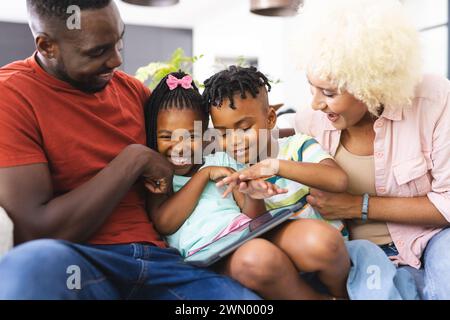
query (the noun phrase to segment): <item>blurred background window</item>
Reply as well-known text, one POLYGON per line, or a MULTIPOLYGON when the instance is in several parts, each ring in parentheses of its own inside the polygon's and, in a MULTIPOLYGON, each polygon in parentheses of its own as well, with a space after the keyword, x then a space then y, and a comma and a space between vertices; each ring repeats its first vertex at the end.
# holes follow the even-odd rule
POLYGON ((403 3, 414 19, 417 28, 421 31, 421 35, 423 47, 424 63, 424 70, 430 72, 440 74, 447 77, 450 77, 449 54, 449 0, 404 0, 403 3))

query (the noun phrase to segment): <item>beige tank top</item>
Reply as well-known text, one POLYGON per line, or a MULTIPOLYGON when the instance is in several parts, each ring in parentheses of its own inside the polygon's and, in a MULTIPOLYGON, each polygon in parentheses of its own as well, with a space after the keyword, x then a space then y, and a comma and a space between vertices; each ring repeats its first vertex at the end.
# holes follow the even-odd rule
MULTIPOLYGON (((335 160, 349 176, 349 182, 348 193, 356 195, 360 195, 367 193, 370 195, 376 195, 375 184, 374 156, 360 156, 352 154, 348 151, 340 144, 335 155, 335 160)), ((348 225, 350 233, 350 239, 366 239, 371 241, 378 245, 389 244, 392 240, 386 224, 385 222, 368 221, 364 223, 360 220, 354 219, 356 220, 349 220, 348 225)), ((370 218, 370 208, 369 210, 369 220, 370 218)))

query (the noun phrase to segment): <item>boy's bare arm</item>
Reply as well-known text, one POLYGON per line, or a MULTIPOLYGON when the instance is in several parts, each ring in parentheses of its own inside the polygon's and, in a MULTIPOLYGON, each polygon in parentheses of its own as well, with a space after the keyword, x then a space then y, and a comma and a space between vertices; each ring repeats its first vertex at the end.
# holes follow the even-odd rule
POLYGON ((224 185, 228 186, 224 194, 225 196, 232 191, 234 187, 242 183, 257 179, 264 179, 276 175, 298 182, 311 187, 331 192, 342 192, 346 191, 348 184, 348 176, 332 159, 326 159, 318 163, 312 163, 298 162, 286 160, 270 159, 266 159, 250 167, 225 178, 217 184, 219 187, 224 185))
POLYGON ((308 186, 330 192, 346 192, 348 185, 348 175, 338 166, 334 160, 330 159, 326 159, 318 163, 313 163, 299 162, 284 160, 279 160, 279 169, 277 175, 292 180, 296 181, 308 186))

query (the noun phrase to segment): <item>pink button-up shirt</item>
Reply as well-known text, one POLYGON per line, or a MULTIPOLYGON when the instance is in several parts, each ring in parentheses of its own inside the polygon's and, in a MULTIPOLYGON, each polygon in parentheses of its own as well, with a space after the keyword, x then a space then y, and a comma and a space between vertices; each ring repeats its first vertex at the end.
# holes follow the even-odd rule
MULTIPOLYGON (((394 197, 411 197, 426 196, 447 220, 450 221, 450 81, 442 77, 431 75, 425 75, 417 88, 411 106, 396 109, 392 111, 386 110, 374 123, 375 138, 374 142, 375 182, 377 196, 394 197)), ((442 229, 433 227, 393 223, 388 222, 387 226, 393 240, 400 254, 393 260, 399 264, 406 264, 419 269, 421 264, 420 259, 428 241, 442 229)), ((334 128, 325 113, 308 108, 297 112, 295 123, 296 130, 314 137, 330 154, 334 156, 340 141, 341 131, 334 128)))

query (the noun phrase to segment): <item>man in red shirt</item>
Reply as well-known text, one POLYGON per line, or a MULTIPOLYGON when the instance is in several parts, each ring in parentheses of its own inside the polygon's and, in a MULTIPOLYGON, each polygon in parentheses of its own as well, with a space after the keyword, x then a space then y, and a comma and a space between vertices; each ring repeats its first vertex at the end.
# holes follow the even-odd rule
POLYGON ((0 262, 0 299, 56 299, 60 298, 95 299, 145 298, 152 299, 252 299, 258 297, 230 279, 207 270, 194 268, 183 263, 177 251, 166 247, 146 215, 144 180, 154 185, 159 181, 171 182, 173 169, 164 157, 146 147, 143 108, 150 93, 140 82, 117 69, 122 63, 121 52, 125 28, 115 4, 112 0, 27 0, 31 29, 35 39, 37 50, 33 56, 23 61, 14 62, 0 69, 0 204, 9 214, 15 225, 15 244, 24 243, 11 250, 0 262), (74 5, 80 9, 79 27, 71 28, 67 20, 74 5))

